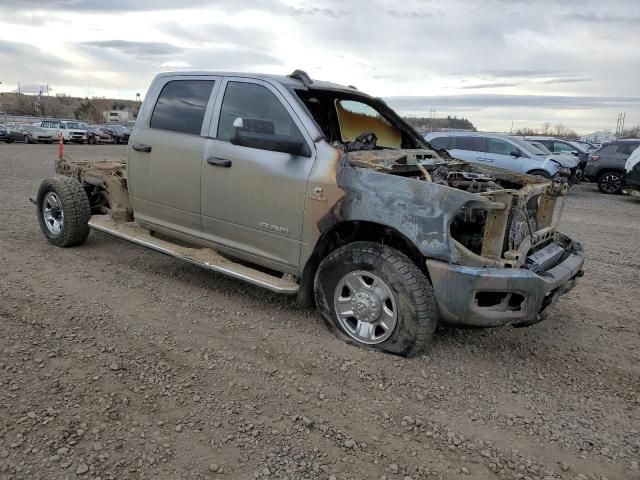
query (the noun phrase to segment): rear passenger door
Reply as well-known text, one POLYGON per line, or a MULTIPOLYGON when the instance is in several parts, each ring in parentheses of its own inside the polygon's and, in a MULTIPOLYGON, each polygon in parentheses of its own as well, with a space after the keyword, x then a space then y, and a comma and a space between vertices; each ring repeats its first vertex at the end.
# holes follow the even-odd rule
POLYGON ((195 236, 201 236, 201 179, 203 154, 216 92, 220 82, 220 76, 170 76, 155 82, 149 95, 157 99, 151 112, 146 112, 143 120, 136 125, 128 145, 128 168, 130 180, 129 189, 137 219, 171 230, 175 230, 195 236))
POLYGON ((522 172, 523 157, 519 156, 511 155, 512 152, 520 149, 511 143, 501 139, 491 138, 487 138, 487 149, 486 158, 495 166, 517 172, 522 172))

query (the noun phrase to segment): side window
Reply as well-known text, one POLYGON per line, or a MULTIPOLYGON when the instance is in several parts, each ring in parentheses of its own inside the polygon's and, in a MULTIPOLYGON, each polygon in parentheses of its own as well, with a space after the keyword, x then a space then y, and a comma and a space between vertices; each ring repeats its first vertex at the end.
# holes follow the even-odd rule
POLYGON ((489 153, 503 155, 509 155, 516 148, 507 142, 499 139, 487 138, 487 150, 489 153))
POLYGON ((291 117, 278 98, 264 86, 252 83, 236 82, 228 82, 221 109, 217 135, 218 140, 225 141, 230 141, 233 131, 233 122, 238 118, 249 120, 260 120, 263 122, 254 122, 266 129, 265 124, 273 125, 272 133, 277 135, 302 137, 291 117))
POLYGON ((554 146, 553 151, 556 152, 565 153, 569 153, 573 151, 576 151, 577 149, 563 142, 556 142, 558 141, 554 142, 554 146))
POLYGON ((214 80, 175 80, 167 83, 162 89, 153 111, 150 122, 150 128, 196 135, 200 135, 206 109, 214 84, 214 80))
POLYGON ((442 136, 444 137, 438 137, 431 139, 433 140, 428 140, 429 144, 434 148, 437 149, 441 149, 448 150, 450 147, 451 142, 451 138, 446 136, 442 136))
POLYGON ((622 143, 624 144, 619 144, 616 150, 619 153, 626 155, 630 155, 638 146, 638 144, 630 143, 622 143))
POLYGON ((468 137, 464 136, 455 137, 455 149, 471 151, 484 152, 486 151, 486 139, 483 137, 470 136, 468 137))

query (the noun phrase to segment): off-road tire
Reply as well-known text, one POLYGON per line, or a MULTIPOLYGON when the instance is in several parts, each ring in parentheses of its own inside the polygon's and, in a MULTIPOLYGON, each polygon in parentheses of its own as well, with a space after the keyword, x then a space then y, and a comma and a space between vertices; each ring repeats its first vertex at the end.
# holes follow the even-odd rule
POLYGON ((597 180, 598 188, 602 193, 609 194, 617 194, 621 193, 622 189, 622 176, 621 172, 609 170, 604 172, 599 175, 597 180), (611 176, 617 177, 618 181, 618 188, 613 189, 610 185, 606 183, 611 181, 611 176))
POLYGON ((38 219, 42 232, 51 244, 61 247, 70 247, 79 245, 85 242, 90 232, 88 222, 91 216, 91 209, 88 197, 81 184, 73 178, 60 176, 61 177, 50 177, 43 180, 40 186, 37 197, 38 219), (43 209, 43 201, 48 192, 55 192, 61 203, 61 207, 64 217, 63 225, 60 234, 53 234, 45 224, 43 209))
POLYGON ((322 261, 317 270, 314 281, 314 288, 317 307, 328 328, 339 338, 353 345, 371 348, 403 356, 414 356, 420 353, 430 341, 437 326, 438 318, 437 306, 431 285, 423 272, 404 254, 393 248, 370 242, 355 242, 339 248, 332 252, 322 261), (334 307, 334 292, 341 278, 352 271, 363 271, 370 272, 380 278, 391 289, 397 304, 397 323, 391 336, 382 343, 371 345, 359 342, 350 336, 341 325, 334 307))

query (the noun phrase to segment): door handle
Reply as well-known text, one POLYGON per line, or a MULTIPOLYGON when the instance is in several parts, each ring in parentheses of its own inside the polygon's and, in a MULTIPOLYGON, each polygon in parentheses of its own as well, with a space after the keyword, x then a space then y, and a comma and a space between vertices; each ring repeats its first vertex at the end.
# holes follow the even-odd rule
POLYGON ((212 157, 214 156, 207 158, 207 163, 211 165, 216 166, 227 168, 229 168, 233 165, 231 160, 218 157, 212 157))
POLYGON ((138 144, 133 144, 132 147, 135 151, 147 153, 149 153, 152 151, 152 147, 148 145, 138 144))
POLYGON ((490 162, 491 162, 492 164, 493 160, 488 158, 482 157, 477 157, 476 159, 477 161, 490 162))

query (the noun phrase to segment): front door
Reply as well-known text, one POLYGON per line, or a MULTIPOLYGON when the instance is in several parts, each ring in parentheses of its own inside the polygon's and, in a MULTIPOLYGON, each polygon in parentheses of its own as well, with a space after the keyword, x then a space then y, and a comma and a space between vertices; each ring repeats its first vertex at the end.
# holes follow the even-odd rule
POLYGON ((288 267, 292 274, 298 266, 299 261, 307 180, 315 158, 315 149, 312 141, 284 94, 267 82, 243 78, 228 78, 223 84, 217 101, 209 139, 205 147, 202 175, 202 219, 204 236, 209 240, 229 247, 245 258, 267 265, 288 267), (298 137, 307 143, 312 154, 308 157, 230 144, 234 122, 237 118, 259 120, 262 124, 273 125, 273 134, 298 137))
POLYGON ((158 97, 151 114, 144 117, 148 120, 134 128, 128 148, 128 168, 131 181, 129 187, 136 218, 145 222, 197 236, 201 235, 200 194, 203 153, 216 91, 220 78, 208 76, 191 76, 177 77, 173 76, 154 85, 154 89, 148 94, 158 97))
POLYGON ((489 137, 487 140, 487 150, 486 157, 492 161, 493 166, 510 170, 516 172, 522 172, 522 165, 523 161, 522 157, 511 155, 512 152, 520 149, 518 147, 506 141, 499 139, 489 137))

